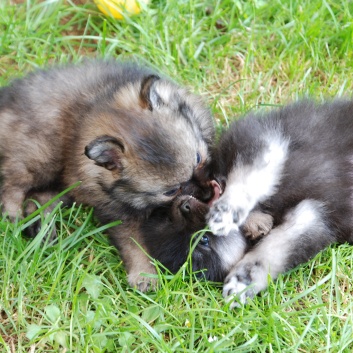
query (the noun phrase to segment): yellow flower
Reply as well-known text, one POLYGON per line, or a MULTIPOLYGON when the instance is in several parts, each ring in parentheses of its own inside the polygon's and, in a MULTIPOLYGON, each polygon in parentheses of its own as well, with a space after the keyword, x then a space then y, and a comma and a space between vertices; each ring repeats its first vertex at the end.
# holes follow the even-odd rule
POLYGON ((150 0, 94 0, 99 10, 107 16, 111 16, 118 19, 123 19, 126 15, 130 15, 139 14, 141 11, 141 3, 145 3, 147 4, 150 0))

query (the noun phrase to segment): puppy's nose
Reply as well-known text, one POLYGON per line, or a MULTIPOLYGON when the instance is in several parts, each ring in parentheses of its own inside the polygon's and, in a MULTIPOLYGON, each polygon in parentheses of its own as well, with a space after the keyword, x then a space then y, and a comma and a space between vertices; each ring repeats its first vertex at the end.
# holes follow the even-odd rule
POLYGON ((190 213, 191 209, 190 205, 189 200, 186 200, 180 207, 180 209, 183 214, 187 214, 190 213))

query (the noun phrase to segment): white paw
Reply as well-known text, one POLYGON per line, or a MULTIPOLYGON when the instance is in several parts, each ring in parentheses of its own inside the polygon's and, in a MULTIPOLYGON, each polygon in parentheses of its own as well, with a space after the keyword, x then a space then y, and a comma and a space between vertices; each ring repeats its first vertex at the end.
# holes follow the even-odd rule
POLYGON ((236 307, 240 307, 240 304, 245 304, 249 295, 247 295, 248 290, 249 290, 247 285, 241 282, 239 282, 234 276, 223 288, 223 296, 225 299, 227 303, 231 302, 230 307, 231 309, 236 307))
POLYGON ((234 209, 225 201, 221 199, 213 205, 208 215, 208 222, 210 229, 215 235, 222 236, 227 236, 233 232, 239 232, 239 215, 240 211, 234 209))
POLYGON ((241 260, 234 268, 226 278, 223 290, 223 296, 227 302, 232 302, 230 308, 238 307, 242 304, 245 304, 249 298, 253 298, 258 292, 267 287, 267 273, 261 263, 257 261, 253 262, 246 262, 241 260))
POLYGON ((231 302, 230 308, 240 307, 241 304, 246 304, 247 300, 255 296, 255 292, 252 284, 248 285, 239 280, 236 276, 232 276, 224 286, 223 289, 223 296, 227 303, 231 302))

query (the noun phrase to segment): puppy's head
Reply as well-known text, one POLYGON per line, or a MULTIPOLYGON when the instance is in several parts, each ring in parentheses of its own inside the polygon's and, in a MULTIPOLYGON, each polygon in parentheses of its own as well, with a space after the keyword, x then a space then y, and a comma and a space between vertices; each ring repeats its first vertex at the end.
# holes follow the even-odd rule
POLYGON ((104 105, 97 103, 91 115, 92 123, 86 137, 85 155, 95 162, 89 166, 88 173, 109 197, 139 210, 158 207, 171 201, 180 194, 189 194, 207 202, 213 195, 213 188, 210 183, 208 171, 209 157, 209 148, 214 136, 214 128, 210 113, 199 98, 168 80, 151 75, 139 81, 128 84, 114 93, 109 103, 104 105))
POLYGON ((237 252, 238 246, 238 242, 244 240, 235 236, 223 237, 215 236, 211 233, 207 231, 194 235, 194 233, 205 228, 206 224, 205 217, 209 209, 208 205, 199 201, 193 197, 182 195, 175 199, 172 205, 155 210, 147 221, 142 225, 142 232, 149 254, 160 262, 173 273, 177 272, 187 259, 191 248, 195 245, 192 255, 192 267, 193 271, 199 271, 203 270, 203 274, 206 279, 213 281, 223 281, 229 271, 239 258, 237 252), (198 241, 197 245, 194 241, 198 241))

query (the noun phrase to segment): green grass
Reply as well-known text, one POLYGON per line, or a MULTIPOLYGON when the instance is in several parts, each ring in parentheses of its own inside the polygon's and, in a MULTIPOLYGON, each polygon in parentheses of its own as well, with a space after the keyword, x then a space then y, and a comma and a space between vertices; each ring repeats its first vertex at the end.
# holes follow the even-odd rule
MULTIPOLYGON (((141 294, 127 286, 124 268, 114 248, 109 245, 102 229, 93 219, 91 210, 77 207, 66 210, 56 209, 42 220, 45 226, 36 239, 30 241, 21 236, 21 224, 14 225, 2 219, 0 224, 0 352, 63 352, 291 352, 353 352, 353 312, 352 249, 347 245, 331 247, 311 261, 270 283, 269 289, 242 308, 230 311, 221 294, 221 285, 192 280, 184 267, 176 276, 160 276, 160 287, 155 293, 141 294), (42 245, 42 240, 55 220, 60 240, 54 246, 42 245)), ((17 1, 1 0, 0 5, 0 85, 4 85, 11 79, 48 64, 79 60, 86 56, 137 58, 153 65, 183 84, 202 94, 209 103, 219 124, 225 124, 237 115, 260 105, 277 105, 308 95, 319 99, 341 95, 351 95, 353 71, 353 2, 330 0, 219 1, 185 0, 156 0, 139 16, 120 22, 100 15, 92 1, 17 1)))

